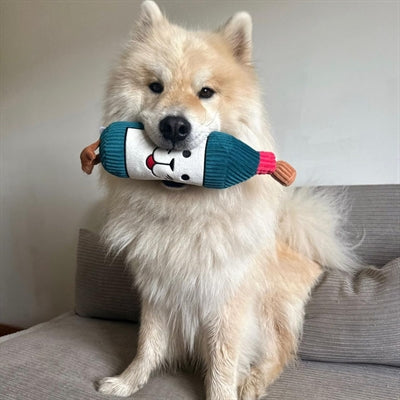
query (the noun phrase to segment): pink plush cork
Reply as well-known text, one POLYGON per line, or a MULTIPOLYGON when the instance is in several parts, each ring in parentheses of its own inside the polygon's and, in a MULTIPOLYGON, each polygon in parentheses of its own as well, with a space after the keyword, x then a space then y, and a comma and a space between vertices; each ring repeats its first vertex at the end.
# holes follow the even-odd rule
POLYGON ((276 161, 275 154, 271 152, 259 151, 260 156, 259 165, 257 170, 257 174, 272 174, 276 169, 276 161))

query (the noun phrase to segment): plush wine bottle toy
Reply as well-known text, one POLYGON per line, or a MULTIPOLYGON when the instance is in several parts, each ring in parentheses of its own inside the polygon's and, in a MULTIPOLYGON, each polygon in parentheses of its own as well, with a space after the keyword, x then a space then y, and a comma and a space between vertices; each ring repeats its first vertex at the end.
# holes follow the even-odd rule
POLYGON ((271 152, 257 151, 233 136, 220 132, 211 132, 205 141, 192 150, 168 150, 156 147, 147 136, 141 123, 133 122, 114 122, 102 131, 100 139, 83 150, 81 154, 82 169, 87 173, 91 173, 94 165, 101 162, 106 171, 118 177, 145 180, 161 180, 207 187, 208 188, 223 189, 245 181, 257 174, 270 174, 283 185, 288 186, 294 181, 296 174, 295 170, 287 163, 283 161, 276 162, 275 155, 271 152), (99 154, 94 153, 99 147, 99 154))

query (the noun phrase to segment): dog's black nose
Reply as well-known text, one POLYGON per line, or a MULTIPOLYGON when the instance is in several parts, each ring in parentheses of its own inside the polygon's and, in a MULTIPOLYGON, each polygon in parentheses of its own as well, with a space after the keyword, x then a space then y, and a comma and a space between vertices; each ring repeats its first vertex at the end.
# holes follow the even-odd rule
POLYGON ((168 116, 161 120, 159 124, 159 129, 165 139, 169 140, 173 143, 184 140, 191 132, 191 125, 189 121, 182 117, 176 116, 168 116))

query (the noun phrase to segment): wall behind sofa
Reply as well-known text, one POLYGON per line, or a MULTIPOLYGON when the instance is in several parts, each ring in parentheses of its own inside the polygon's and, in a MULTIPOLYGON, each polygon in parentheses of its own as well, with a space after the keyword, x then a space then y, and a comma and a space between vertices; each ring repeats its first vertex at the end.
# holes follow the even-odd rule
MULTIPOLYGON (((78 156, 81 148, 96 138, 101 118, 101 100, 107 72, 139 11, 140 2, 120 0, 42 1, 2 0, 0 4, 1 77, 1 150, 0 307, 0 322, 26 327, 73 308, 75 253, 78 228, 84 226, 97 230, 101 222, 101 195, 95 176, 87 177, 80 172, 78 156)), ((252 13, 254 20, 255 61, 265 93, 265 99, 281 156, 292 162, 299 171, 298 183, 337 184, 399 183, 399 52, 399 3, 395 1, 336 2, 326 1, 165 1, 159 2, 173 21, 198 26, 214 28, 236 11, 245 9, 252 13)))

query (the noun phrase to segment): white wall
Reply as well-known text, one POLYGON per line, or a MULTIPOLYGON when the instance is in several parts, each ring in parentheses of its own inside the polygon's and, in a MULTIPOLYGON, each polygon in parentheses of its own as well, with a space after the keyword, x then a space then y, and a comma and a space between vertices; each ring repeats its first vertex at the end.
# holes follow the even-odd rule
MULTIPOLYGON (((75 253, 78 228, 82 226, 97 229, 101 218, 99 203, 101 196, 95 177, 84 176, 79 169, 79 151, 96 138, 101 116, 101 100, 107 72, 138 13, 140 1, 52 1, 4 1, 0 3, 1 76, 1 178, 0 323, 28 326, 73 308, 75 253)), ((186 23, 193 27, 215 27, 237 10, 245 9, 253 13, 256 64, 266 96, 266 101, 281 155, 298 168, 298 183, 339 184, 399 183, 399 25, 397 1, 334 2, 328 1, 165 1, 159 2, 173 21, 186 23)))

